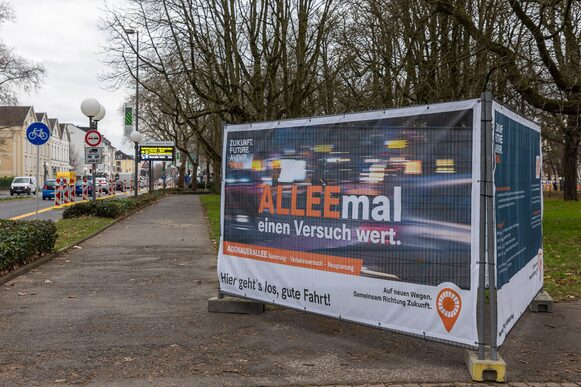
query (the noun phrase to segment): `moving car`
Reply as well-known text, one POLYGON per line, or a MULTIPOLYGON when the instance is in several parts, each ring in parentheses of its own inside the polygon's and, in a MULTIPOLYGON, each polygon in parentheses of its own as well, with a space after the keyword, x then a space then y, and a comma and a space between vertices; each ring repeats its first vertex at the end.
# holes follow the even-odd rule
POLYGON ((36 179, 33 177, 25 176, 20 177, 15 177, 11 184, 10 189, 10 195, 18 194, 19 195, 25 193, 29 195, 33 193, 36 194, 37 191, 36 186, 36 179))
POLYGON ((42 192, 42 199, 45 200, 49 200, 54 199, 55 194, 55 190, 56 180, 54 179, 47 179, 43 187, 42 192))

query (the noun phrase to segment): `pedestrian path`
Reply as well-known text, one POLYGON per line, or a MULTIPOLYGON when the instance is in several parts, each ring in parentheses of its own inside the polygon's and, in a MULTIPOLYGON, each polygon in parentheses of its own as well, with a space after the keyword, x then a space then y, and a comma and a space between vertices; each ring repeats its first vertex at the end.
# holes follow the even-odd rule
MULTIPOLYGON (((462 349, 272 306, 263 315, 228 315, 207 313, 207 299, 217 293, 216 252, 208 237, 208 229, 198 195, 171 195, 117 224, 65 254, 10 282, 0 289, 0 386, 86 384, 92 386, 158 386, 209 385, 213 386, 270 385, 359 385, 383 383, 417 386, 432 383, 447 386, 470 382, 462 349)), ((579 382, 579 322, 581 318, 581 303, 556 304, 554 315, 526 314, 501 351, 508 364, 508 377, 511 382, 540 382, 557 381, 560 387, 571 387, 564 382, 579 382)))

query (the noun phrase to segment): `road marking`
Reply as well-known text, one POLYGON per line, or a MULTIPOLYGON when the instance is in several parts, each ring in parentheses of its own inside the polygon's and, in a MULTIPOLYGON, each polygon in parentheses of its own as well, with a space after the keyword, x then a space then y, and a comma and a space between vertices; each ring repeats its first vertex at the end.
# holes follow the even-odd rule
MULTIPOLYGON (((34 215, 36 214, 36 211, 28 213, 25 214, 10 218, 10 220, 16 220, 34 215)), ((54 209, 54 207, 48 207, 50 208, 45 208, 38 211, 39 214, 50 210, 54 209)))

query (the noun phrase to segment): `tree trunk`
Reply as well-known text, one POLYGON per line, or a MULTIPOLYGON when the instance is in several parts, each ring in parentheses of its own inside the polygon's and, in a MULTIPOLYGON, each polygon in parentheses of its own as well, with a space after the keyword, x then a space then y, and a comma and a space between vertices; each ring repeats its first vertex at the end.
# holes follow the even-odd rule
POLYGON ((187 156, 186 152, 182 151, 179 152, 181 152, 181 156, 180 157, 181 163, 179 169, 179 170, 178 188, 184 188, 185 186, 185 178, 186 164, 187 156))
POLYGON ((581 141, 581 132, 578 127, 579 117, 570 114, 567 118, 567 127, 563 134, 564 143, 563 162, 563 182, 564 200, 578 200, 577 195, 577 171, 579 148, 581 141))

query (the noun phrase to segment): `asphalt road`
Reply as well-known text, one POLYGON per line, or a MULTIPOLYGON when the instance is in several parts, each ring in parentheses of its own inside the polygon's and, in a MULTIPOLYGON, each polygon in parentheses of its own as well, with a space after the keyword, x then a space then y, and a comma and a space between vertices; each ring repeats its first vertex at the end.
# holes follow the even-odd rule
MULTIPOLYGON (((58 386, 76 384, 95 386, 213 386, 361 384, 366 383, 405 383, 470 382, 464 359, 463 349, 295 311, 270 306, 263 315, 230 315, 207 313, 207 301, 217 290, 216 252, 208 238, 208 229, 197 195, 172 195, 115 225, 90 240, 0 288, 0 386, 58 386)), ((526 313, 514 329, 500 351, 508 365, 508 381, 580 382, 581 375, 579 322, 581 318, 581 302, 558 303, 553 314, 526 313)))
MULTIPOLYGON (((25 198, 18 200, 0 200, 0 218, 8 219, 28 214, 32 214, 29 216, 22 219, 35 219, 36 201, 33 196, 28 197, 25 195, 20 197, 25 198)), ((58 210, 52 210, 39 213, 38 219, 49 220, 47 219, 57 220, 61 218, 63 209, 58 210)), ((39 194, 38 207, 40 211, 49 208, 54 207, 54 201, 50 200, 42 200, 42 194, 39 194)))
MULTIPOLYGON (((36 201, 33 196, 21 195, 21 200, 0 200, 0 219, 5 219, 18 218, 24 220, 31 220, 36 219, 36 201)), ((61 219, 63 211, 63 208, 54 208, 54 200, 42 200, 42 194, 39 194, 38 206, 39 210, 38 219, 45 220, 51 220, 55 221, 61 219)), ((6 195, 4 191, 0 195, 0 199, 11 196, 6 195)), ((117 196, 121 197, 129 195, 128 194, 118 193, 117 196)), ((75 201, 83 200, 76 196, 75 201)))

